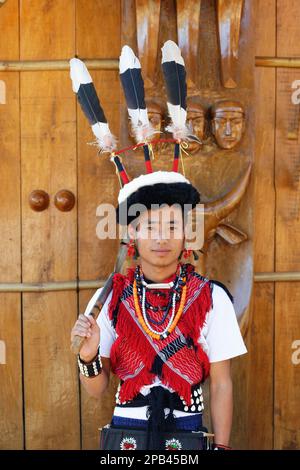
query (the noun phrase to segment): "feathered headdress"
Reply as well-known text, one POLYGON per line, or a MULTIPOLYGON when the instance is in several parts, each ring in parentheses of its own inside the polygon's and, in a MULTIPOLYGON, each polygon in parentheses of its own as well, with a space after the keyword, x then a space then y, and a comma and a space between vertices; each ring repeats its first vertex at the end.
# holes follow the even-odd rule
POLYGON ((146 207, 150 206, 152 200, 173 204, 177 202, 195 205, 199 200, 199 193, 185 177, 178 173, 178 163, 181 150, 180 146, 183 140, 190 139, 189 130, 186 124, 187 113, 186 108, 187 89, 186 82, 186 73, 183 59, 179 47, 172 41, 167 41, 162 48, 162 66, 167 92, 167 103, 171 124, 165 129, 173 134, 173 139, 160 139, 150 142, 150 138, 155 132, 149 121, 145 98, 143 81, 140 62, 128 45, 123 47, 120 58, 120 77, 126 100, 128 112, 136 142, 135 146, 120 150, 116 150, 116 142, 109 129, 108 124, 98 98, 90 75, 84 63, 78 59, 70 60, 73 89, 76 93, 80 104, 91 125, 101 151, 111 151, 111 159, 117 168, 122 188, 119 195, 117 213, 117 219, 121 224, 126 223, 130 220, 126 211, 125 218, 119 217, 120 211, 129 202, 130 204, 141 203, 146 207), (173 171, 158 171, 152 172, 149 150, 149 145, 163 141, 175 143, 173 171), (147 174, 137 177, 130 181, 120 158, 120 154, 138 147, 143 147, 147 174))

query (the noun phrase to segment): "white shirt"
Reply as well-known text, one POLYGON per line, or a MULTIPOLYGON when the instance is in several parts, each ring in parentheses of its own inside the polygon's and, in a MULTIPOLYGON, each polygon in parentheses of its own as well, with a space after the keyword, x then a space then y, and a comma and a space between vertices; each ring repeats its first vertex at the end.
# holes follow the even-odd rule
MULTIPOLYGON (((226 360, 245 354, 247 350, 241 334, 232 302, 224 290, 224 289, 214 283, 212 294, 213 306, 208 313, 200 335, 199 342, 208 356, 210 363, 226 360)), ((109 358, 112 345, 116 339, 117 335, 108 316, 108 306, 112 296, 112 292, 107 299, 98 317, 97 322, 100 327, 100 352, 102 357, 109 358)), ((132 408, 122 408, 115 406, 114 415, 123 416, 132 416, 132 408)), ((140 393, 146 395, 150 392, 150 388, 157 385, 164 386, 157 376, 151 385, 147 385, 141 388, 140 393)), ((95 293, 88 303, 85 314, 92 308, 102 288, 100 288, 95 293)), ((143 407, 144 409, 139 409, 139 415, 133 417, 141 419, 146 419, 146 411, 147 407, 143 407)), ((175 410, 177 417, 190 414, 175 410)))

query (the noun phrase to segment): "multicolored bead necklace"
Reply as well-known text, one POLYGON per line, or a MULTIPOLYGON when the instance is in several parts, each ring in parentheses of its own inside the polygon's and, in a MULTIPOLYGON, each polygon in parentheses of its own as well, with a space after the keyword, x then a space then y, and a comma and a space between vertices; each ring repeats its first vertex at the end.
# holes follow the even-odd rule
POLYGON ((146 293, 147 285, 144 280, 139 266, 136 267, 134 278, 133 289, 133 293, 135 308, 139 322, 146 333, 152 338, 161 340, 167 338, 175 328, 183 312, 186 299, 187 286, 186 285, 186 268, 183 264, 180 268, 180 272, 173 283, 171 283, 170 288, 171 288, 170 297, 166 311, 163 317, 163 321, 157 322, 151 320, 147 314, 147 308, 151 307, 146 301, 146 293), (158 325, 163 323, 167 317, 167 316, 171 308, 171 316, 165 329, 160 332, 156 330, 150 325, 150 321, 158 325), (180 305, 176 314, 176 298, 180 298, 180 305))

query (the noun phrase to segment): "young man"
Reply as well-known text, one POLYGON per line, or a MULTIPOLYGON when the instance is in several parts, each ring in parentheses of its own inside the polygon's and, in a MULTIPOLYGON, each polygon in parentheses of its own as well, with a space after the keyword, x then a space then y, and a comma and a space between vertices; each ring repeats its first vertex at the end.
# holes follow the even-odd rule
MULTIPOLYGON (((118 199, 117 222, 128 225, 132 248, 138 252, 139 259, 136 268, 129 269, 127 275, 115 274, 112 290, 96 322, 92 317, 80 315, 73 328, 71 338, 78 335, 86 338, 79 354, 80 379, 89 394, 97 398, 107 389, 111 371, 121 378, 112 419, 111 429, 122 430, 121 437, 129 430, 147 430, 146 437, 142 444, 144 449, 181 448, 180 439, 170 439, 166 445, 165 435, 166 431, 182 432, 191 438, 202 429, 202 414, 204 407, 201 384, 210 375, 210 408, 216 449, 229 449, 233 404, 230 359, 246 352, 232 303, 232 298, 226 287, 196 273, 193 266, 182 261, 181 256, 185 249, 184 211, 186 206, 194 208, 200 199, 199 193, 185 177, 178 173, 161 171, 137 177, 122 188, 118 199), (139 216, 130 215, 130 207, 143 207, 139 216)), ((105 444, 107 449, 141 448, 136 438, 121 439, 118 434, 111 434, 110 441, 105 444)), ((99 289, 91 300, 86 311, 95 302, 99 289)))

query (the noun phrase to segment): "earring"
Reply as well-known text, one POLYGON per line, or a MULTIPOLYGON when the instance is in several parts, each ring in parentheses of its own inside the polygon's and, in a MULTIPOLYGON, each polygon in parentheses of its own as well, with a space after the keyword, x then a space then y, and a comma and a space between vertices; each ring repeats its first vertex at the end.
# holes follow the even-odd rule
POLYGON ((181 260, 182 256, 185 260, 186 259, 191 255, 192 251, 193 250, 189 250, 185 248, 181 251, 181 252, 179 256, 178 260, 181 260))
POLYGON ((130 259, 131 258, 134 256, 135 247, 134 246, 134 240, 130 239, 128 243, 127 244, 127 255, 130 259))
MULTIPOLYGON (((179 255, 178 260, 181 260, 182 257, 182 255, 185 260, 191 256, 193 254, 194 261, 196 261, 200 258, 199 257, 196 251, 194 250, 184 248, 186 249, 182 250, 180 256, 179 255)), ((198 250, 201 252, 202 252, 202 250, 198 250)))
POLYGON ((138 258, 139 254, 134 240, 132 239, 131 238, 127 244, 127 255, 128 257, 136 260, 138 258))
POLYGON ((192 252, 193 251, 185 248, 183 251, 183 258, 185 259, 189 258, 192 252))

